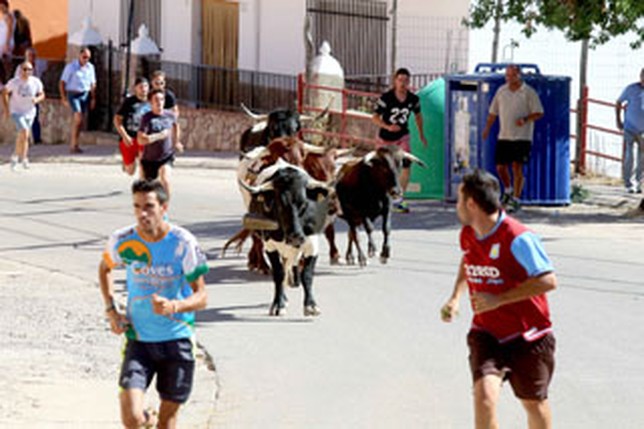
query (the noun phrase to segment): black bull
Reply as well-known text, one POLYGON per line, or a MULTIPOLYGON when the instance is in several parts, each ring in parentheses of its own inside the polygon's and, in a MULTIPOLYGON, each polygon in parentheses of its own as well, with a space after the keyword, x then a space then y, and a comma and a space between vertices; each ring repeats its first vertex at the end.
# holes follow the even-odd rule
POLYGON ((358 240, 357 229, 360 225, 364 225, 368 240, 368 256, 372 257, 375 253, 375 246, 372 238, 373 222, 382 215, 383 246, 380 255, 380 261, 385 264, 390 256, 390 249, 389 238, 391 230, 391 200, 402 195, 402 190, 399 183, 398 174, 402 166, 403 158, 425 166, 421 160, 395 146, 383 146, 369 153, 357 162, 346 164, 340 171, 335 188, 341 207, 340 217, 349 224, 348 245, 345 257, 348 264, 354 264, 353 249, 353 244, 356 245, 359 265, 363 266, 367 265, 367 260, 358 240))
POLYGON ((244 131, 240 139, 240 153, 247 153, 257 147, 263 146, 267 146, 273 139, 281 137, 295 136, 301 129, 300 115, 295 111, 284 109, 271 111, 268 115, 257 115, 247 110, 247 113, 257 120, 262 120, 259 124, 244 131))
POLYGON ((244 220, 244 228, 257 230, 265 244, 266 252, 271 265, 275 289, 273 301, 269 310, 269 315, 281 315, 286 305, 284 290, 287 276, 302 258, 301 281, 304 292, 304 316, 314 316, 320 313, 312 292, 313 274, 318 255, 316 234, 320 233, 324 228, 329 210, 329 189, 323 184, 314 180, 305 172, 298 168, 288 166, 279 168, 265 182, 253 187, 243 184, 252 194, 249 211, 244 220))

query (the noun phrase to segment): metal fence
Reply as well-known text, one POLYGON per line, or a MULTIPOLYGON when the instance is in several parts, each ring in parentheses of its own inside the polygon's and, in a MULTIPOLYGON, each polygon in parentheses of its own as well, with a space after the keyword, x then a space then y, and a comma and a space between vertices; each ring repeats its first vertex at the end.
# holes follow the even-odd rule
POLYGON ((225 110, 238 110, 241 103, 260 111, 266 111, 281 107, 294 107, 296 103, 297 76, 236 69, 229 69, 206 65, 197 65, 165 61, 149 61, 148 67, 150 71, 161 70, 165 72, 168 85, 175 93, 178 99, 185 104, 200 108, 213 108, 225 110))
POLYGON ((389 18, 386 1, 340 0, 306 0, 307 13, 311 21, 313 42, 317 49, 325 40, 329 42, 333 50, 333 54, 343 66, 346 74, 379 73, 387 72, 387 57, 388 45, 387 30, 389 18))

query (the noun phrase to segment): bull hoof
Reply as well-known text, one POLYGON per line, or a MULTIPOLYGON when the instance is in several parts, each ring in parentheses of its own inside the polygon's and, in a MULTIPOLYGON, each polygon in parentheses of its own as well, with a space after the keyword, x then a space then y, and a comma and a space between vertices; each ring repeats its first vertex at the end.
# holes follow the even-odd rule
POLYGON ((363 257, 365 256, 360 256, 358 259, 360 267, 364 267, 367 266, 368 262, 367 258, 363 257))
POLYGON ((270 308, 269 311, 269 316, 282 316, 286 315, 286 307, 273 304, 270 308))
POLYGON ((336 255, 330 258, 330 265, 340 265, 340 256, 338 255, 336 255))
POLYGON ((321 312, 320 308, 316 305, 306 305, 303 312, 305 317, 309 317, 309 316, 313 317, 318 316, 322 313, 321 312))
POLYGON ((388 257, 382 256, 381 254, 380 259, 380 263, 383 264, 387 264, 388 260, 388 257))
POLYGON ((355 265, 355 257, 354 259, 353 255, 347 255, 346 257, 346 261, 347 265, 355 265))
POLYGON ((370 258, 374 257, 376 252, 375 248, 371 247, 368 250, 368 257, 370 258))

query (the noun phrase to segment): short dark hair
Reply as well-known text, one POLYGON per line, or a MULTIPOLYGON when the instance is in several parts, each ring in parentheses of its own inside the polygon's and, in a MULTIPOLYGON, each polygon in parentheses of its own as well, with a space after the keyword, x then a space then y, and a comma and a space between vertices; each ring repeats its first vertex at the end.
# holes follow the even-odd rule
POLYGON ((148 79, 144 77, 140 76, 138 78, 137 76, 134 82, 135 87, 136 86, 143 83, 149 84, 148 79))
POLYGON ((162 183, 158 180, 151 180, 139 179, 134 181, 132 185, 132 194, 143 193, 155 193, 160 204, 164 204, 168 202, 169 198, 168 194, 165 188, 162 183))
POLYGON ((394 78, 398 77, 399 75, 403 75, 409 77, 411 77, 411 75, 410 71, 406 68, 399 68, 395 71, 394 76, 394 78))
POLYGON ((501 208, 500 197, 500 186, 498 180, 491 174, 483 170, 477 169, 472 172, 465 175, 462 180, 462 193, 465 198, 472 198, 477 205, 487 214, 492 214, 496 212, 501 208))
POLYGON ((162 89, 156 88, 158 89, 153 89, 149 92, 148 96, 148 100, 151 100, 154 96, 155 95, 160 93, 164 95, 165 98, 165 91, 162 89))

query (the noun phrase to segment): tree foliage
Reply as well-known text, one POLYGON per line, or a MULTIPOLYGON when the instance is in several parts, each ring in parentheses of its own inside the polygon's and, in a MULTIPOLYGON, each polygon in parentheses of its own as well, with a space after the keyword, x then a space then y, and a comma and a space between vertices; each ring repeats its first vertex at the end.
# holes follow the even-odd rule
POLYGON ((502 21, 514 21, 523 24, 523 31, 528 38, 536 31, 538 26, 561 30, 569 40, 576 41, 587 39, 595 46, 605 43, 613 37, 633 31, 636 37, 631 44, 632 49, 638 49, 644 41, 644 0, 473 0, 470 9, 469 19, 465 20, 466 24, 472 28, 482 28, 489 21, 495 19, 497 12, 502 21))

